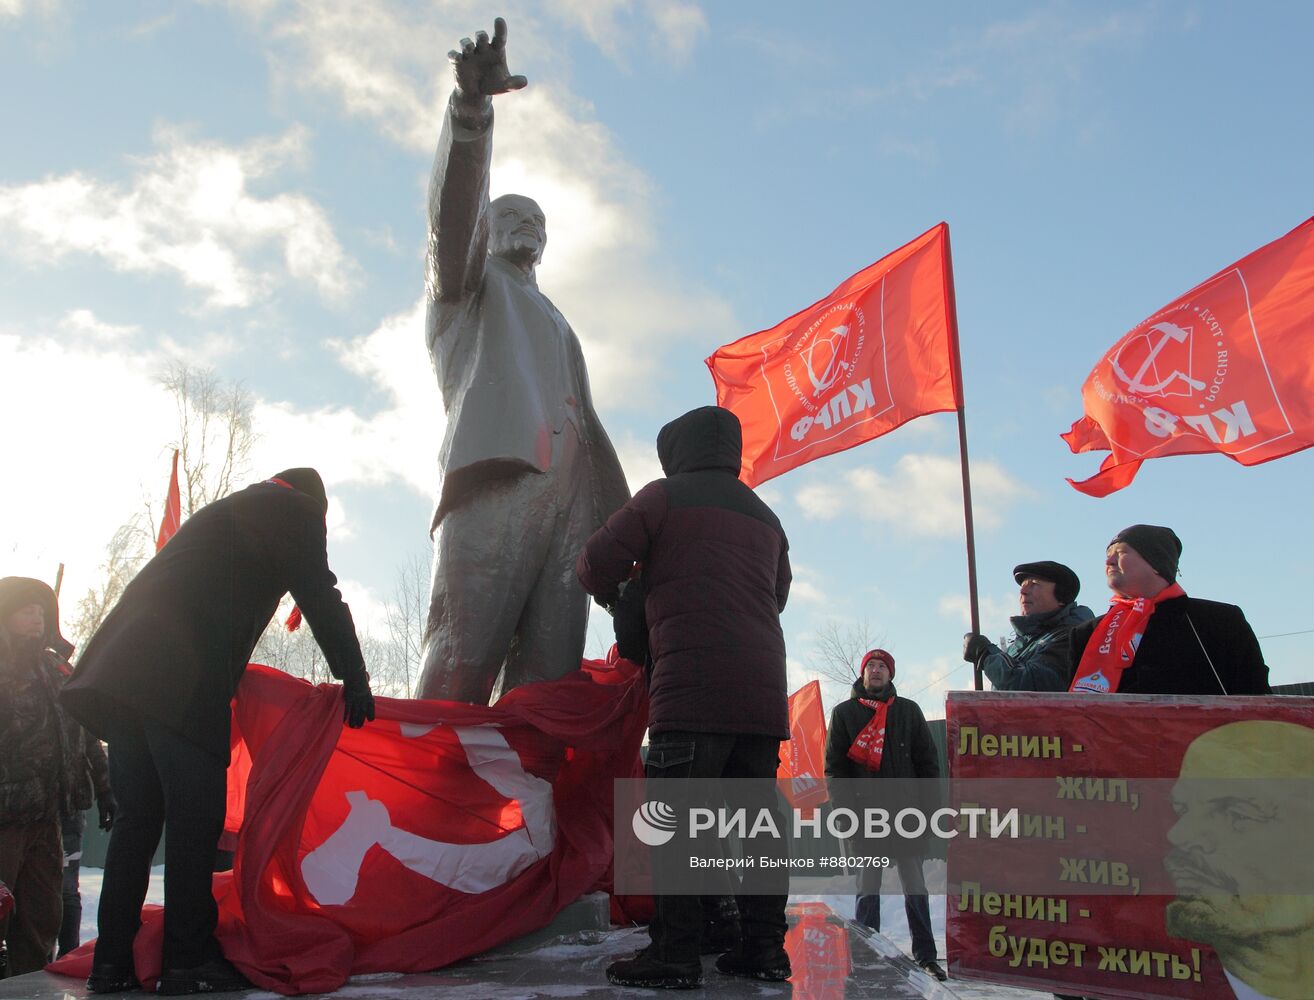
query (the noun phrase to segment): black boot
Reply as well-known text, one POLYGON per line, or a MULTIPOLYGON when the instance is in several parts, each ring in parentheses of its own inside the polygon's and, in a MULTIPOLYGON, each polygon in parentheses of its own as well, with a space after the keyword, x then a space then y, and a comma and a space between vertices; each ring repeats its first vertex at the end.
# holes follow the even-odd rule
POLYGON ((658 989, 691 989, 703 986, 703 978, 701 964, 695 960, 688 962, 665 962, 655 957, 652 947, 639 952, 634 958, 614 962, 605 970, 608 982, 624 987, 658 989))
POLYGON ((742 946, 720 956, 716 962, 716 969, 723 974, 769 981, 786 981, 792 973, 790 960, 783 947, 778 945, 770 945, 753 948, 742 946))
POLYGON ((192 968, 166 970, 162 972, 156 991, 163 995, 186 995, 200 993, 220 993, 240 991, 254 988, 252 983, 224 958, 217 958, 192 968))
POLYGON ((114 963, 93 961, 92 969, 86 983, 88 991, 94 993, 122 993, 141 989, 140 983, 136 977, 131 964, 121 965, 114 963))

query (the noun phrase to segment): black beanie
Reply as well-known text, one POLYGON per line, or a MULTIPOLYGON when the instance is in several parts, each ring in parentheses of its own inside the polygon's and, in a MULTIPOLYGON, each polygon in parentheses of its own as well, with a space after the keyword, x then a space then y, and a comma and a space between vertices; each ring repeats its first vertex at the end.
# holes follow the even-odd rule
POLYGON ((1171 585, 1176 579, 1180 557, 1183 547, 1180 540, 1173 530, 1167 527, 1142 524, 1137 524, 1124 529, 1117 534, 1110 543, 1109 547, 1120 542, 1127 544, 1141 556, 1161 578, 1171 585))
POLYGON ((327 513, 328 505, 325 487, 321 478, 317 471, 312 468, 306 467, 288 469, 276 474, 273 478, 282 480, 295 489, 315 499, 323 512, 327 513))

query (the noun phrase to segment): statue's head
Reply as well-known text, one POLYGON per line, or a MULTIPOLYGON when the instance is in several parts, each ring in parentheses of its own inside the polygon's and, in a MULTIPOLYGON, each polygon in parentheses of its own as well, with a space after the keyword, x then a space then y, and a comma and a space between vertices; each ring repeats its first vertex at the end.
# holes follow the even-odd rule
POLYGON ((492 201, 489 210, 489 252, 527 270, 536 265, 541 259, 546 242, 545 215, 535 200, 521 195, 507 194, 492 201))

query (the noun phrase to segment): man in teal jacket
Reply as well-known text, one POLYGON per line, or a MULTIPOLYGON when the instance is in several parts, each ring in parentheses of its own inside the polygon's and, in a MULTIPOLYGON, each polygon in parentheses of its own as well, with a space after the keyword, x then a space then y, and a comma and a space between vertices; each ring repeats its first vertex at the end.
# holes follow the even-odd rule
POLYGON ((1075 603, 1080 587, 1078 576, 1065 565, 1050 560, 1020 564, 1014 568, 1014 578, 1019 587, 1020 615, 1010 618, 1015 634, 1003 649, 979 633, 969 633, 964 636, 963 656, 966 661, 979 665, 996 690, 1066 692, 1071 675, 1069 635, 1073 627, 1094 618, 1091 609, 1075 603))

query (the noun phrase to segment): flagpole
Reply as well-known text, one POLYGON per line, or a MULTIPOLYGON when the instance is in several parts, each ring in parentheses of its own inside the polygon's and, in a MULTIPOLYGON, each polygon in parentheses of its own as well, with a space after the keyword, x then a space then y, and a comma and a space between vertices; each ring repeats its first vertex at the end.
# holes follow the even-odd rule
MULTIPOLYGON (((952 358, 952 375, 957 408, 966 546, 968 578, 971 633, 980 633, 980 625, 975 552, 974 526, 972 508, 963 385, 956 305, 949 231, 946 223, 944 235, 944 264, 946 280, 946 295, 952 358)), ((982 671, 978 661, 974 666, 974 690, 983 690, 982 671)))

